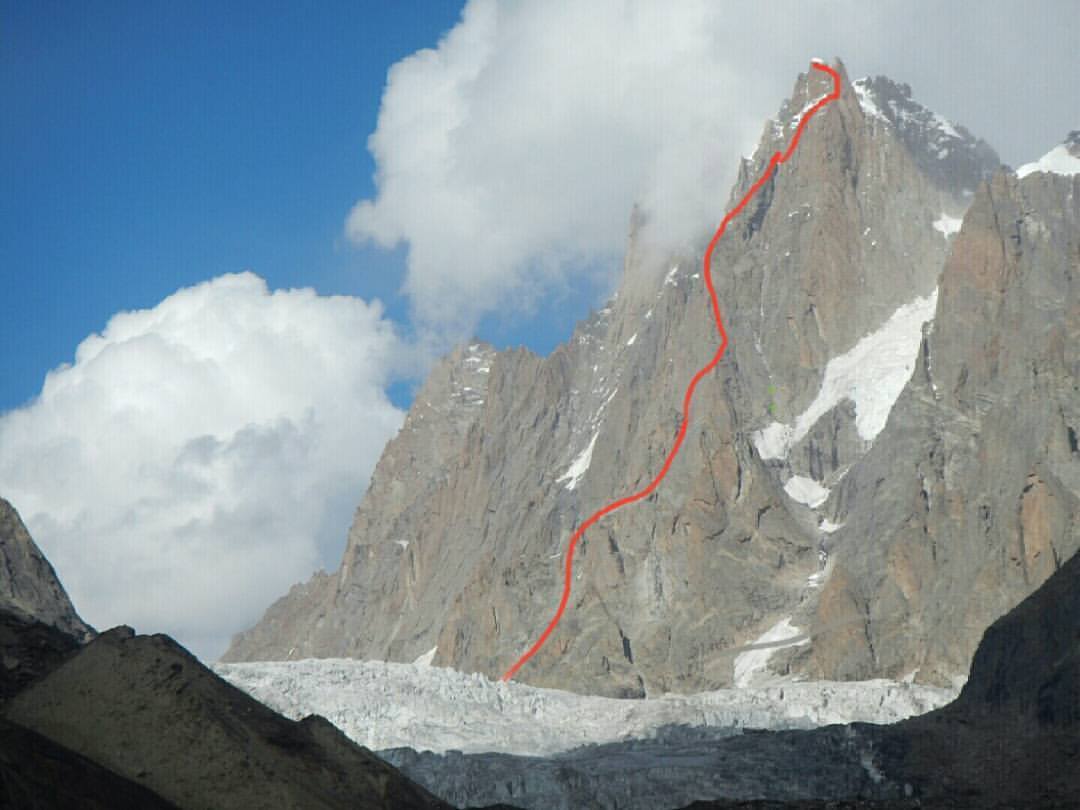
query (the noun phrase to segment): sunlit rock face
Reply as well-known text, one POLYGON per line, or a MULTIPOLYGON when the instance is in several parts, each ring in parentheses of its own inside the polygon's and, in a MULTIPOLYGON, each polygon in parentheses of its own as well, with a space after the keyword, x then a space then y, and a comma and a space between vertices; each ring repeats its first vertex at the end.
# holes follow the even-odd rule
MULTIPOLYGON (((544 648, 516 676, 527 683, 622 698, 696 692, 735 684, 738 659, 779 624, 792 630, 740 682, 757 686, 783 678, 911 678, 946 686, 963 679, 981 631, 1034 588, 1076 549, 1076 375, 1075 200, 1072 178, 996 176, 997 156, 966 130, 917 105, 903 86, 879 79, 849 83, 841 65, 842 95, 812 120, 797 151, 732 225, 713 256, 713 274, 731 345, 695 396, 686 443, 663 483, 650 498, 607 517, 587 533, 576 554, 570 608, 544 648)), ((419 393, 400 434, 388 445, 359 507, 340 568, 295 587, 229 648, 229 661, 343 657, 409 662, 429 653, 433 664, 498 677, 539 636, 559 603, 568 535, 597 508, 645 486, 657 474, 677 432, 685 386, 720 343, 701 274, 707 234, 675 254, 655 255, 641 240, 634 220, 620 291, 547 358, 470 342, 443 359, 419 393)), ((831 89, 824 73, 802 75, 730 191, 717 189, 717 218, 747 190, 811 104, 831 89)))

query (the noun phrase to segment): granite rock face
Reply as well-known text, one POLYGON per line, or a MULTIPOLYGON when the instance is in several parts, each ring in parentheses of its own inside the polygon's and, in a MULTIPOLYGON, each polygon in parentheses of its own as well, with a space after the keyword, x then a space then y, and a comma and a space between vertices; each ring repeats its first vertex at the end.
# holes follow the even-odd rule
POLYGON ((3 610, 45 623, 80 640, 88 640, 94 632, 78 615, 51 565, 31 538, 14 507, 0 497, 0 606, 3 610))
MULTIPOLYGON (((963 679, 982 630, 1045 580, 1077 547, 1076 245, 1075 194, 1070 179, 1039 174, 1018 183, 982 141, 913 102, 909 89, 883 79, 849 82, 844 74, 840 98, 813 119, 798 149, 730 228, 713 256, 714 279, 731 342, 723 361, 698 387, 686 444, 661 487, 646 500, 604 518, 578 546, 570 608, 546 646, 517 676, 528 683, 616 697, 702 691, 790 675, 827 679, 914 678, 941 685, 963 679), (758 672, 737 680, 734 660, 749 645, 781 636, 793 630, 758 672)), ((540 634, 559 602, 567 537, 594 509, 645 486, 658 471, 678 429, 684 387, 719 344, 701 275, 702 242, 670 256, 651 252, 634 219, 618 294, 547 358, 473 343, 444 358, 417 399, 400 434, 388 446, 353 522, 341 568, 297 586, 230 647, 223 661, 348 657, 407 662, 430 653, 435 664, 498 677, 540 634)), ((728 196, 729 204, 741 198, 809 106, 832 88, 817 71, 801 76, 728 196)))
POLYGON ((1080 455, 1076 441, 1080 420, 1080 285, 1080 178, 1038 173, 1021 179, 1002 171, 978 191, 943 270, 935 318, 923 340, 915 370, 873 449, 855 464, 825 508, 842 528, 831 536, 833 573, 824 586, 813 623, 814 644, 799 651, 801 672, 857 679, 871 672, 899 678, 917 669, 919 679, 942 682, 965 670, 985 627, 1038 587, 1080 548, 1080 455))

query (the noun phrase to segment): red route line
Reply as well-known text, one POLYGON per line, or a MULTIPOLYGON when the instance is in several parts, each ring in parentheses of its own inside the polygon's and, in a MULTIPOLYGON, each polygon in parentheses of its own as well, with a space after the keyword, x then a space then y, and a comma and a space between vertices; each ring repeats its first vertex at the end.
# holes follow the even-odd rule
POLYGON ((703 377, 716 367, 726 350, 728 342, 711 273, 712 254, 728 225, 743 209, 772 175, 778 165, 787 161, 795 150, 803 132, 812 117, 822 108, 840 97, 840 77, 836 70, 820 62, 812 61, 811 67, 829 74, 833 78, 834 90, 819 100, 804 113, 786 151, 774 153, 766 169, 736 206, 726 214, 706 249, 703 265, 705 282, 709 293, 713 312, 722 341, 712 359, 695 374, 688 386, 683 401, 683 416, 676 439, 658 475, 644 489, 606 505, 583 522, 570 537, 565 564, 565 578, 562 596, 555 615, 537 640, 502 676, 503 681, 509 681, 523 665, 540 650, 559 623, 567 606, 571 592, 574 553, 577 543, 587 529, 603 517, 620 508, 645 498, 655 490, 667 474, 685 439, 690 419, 690 406, 695 389, 703 377))

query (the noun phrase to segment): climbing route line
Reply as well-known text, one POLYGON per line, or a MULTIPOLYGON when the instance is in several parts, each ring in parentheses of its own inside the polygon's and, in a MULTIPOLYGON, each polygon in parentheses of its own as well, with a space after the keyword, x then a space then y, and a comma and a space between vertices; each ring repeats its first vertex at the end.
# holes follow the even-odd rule
POLYGON ((562 596, 554 616, 536 641, 502 676, 503 682, 512 679, 520 668, 541 649, 561 620, 570 598, 572 582, 574 553, 578 542, 587 530, 603 517, 623 507, 648 497, 665 478, 684 441, 690 421, 690 405, 698 383, 718 365, 726 350, 729 340, 723 322, 711 272, 711 260, 714 249, 724 234, 729 223, 742 211, 774 173, 779 165, 786 162, 794 152, 806 127, 817 112, 840 96, 841 81, 837 70, 815 59, 811 64, 811 68, 827 73, 833 79, 833 91, 817 101, 802 114, 790 143, 785 151, 774 153, 762 174, 737 204, 724 217, 709 243, 704 255, 703 268, 705 283, 710 296, 712 310, 721 341, 711 360, 696 373, 688 385, 683 400, 681 423, 673 445, 656 477, 645 487, 639 491, 610 503, 594 513, 579 525, 570 538, 565 561, 565 575, 562 596))

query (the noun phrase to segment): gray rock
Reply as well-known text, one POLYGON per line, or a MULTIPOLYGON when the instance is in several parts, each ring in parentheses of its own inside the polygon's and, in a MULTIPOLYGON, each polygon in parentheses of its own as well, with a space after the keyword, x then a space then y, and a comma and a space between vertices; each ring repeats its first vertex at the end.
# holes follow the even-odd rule
POLYGON ((14 507, 0 497, 0 594, 0 609, 48 624, 82 641, 93 637, 93 631, 78 615, 51 565, 31 538, 14 507))

